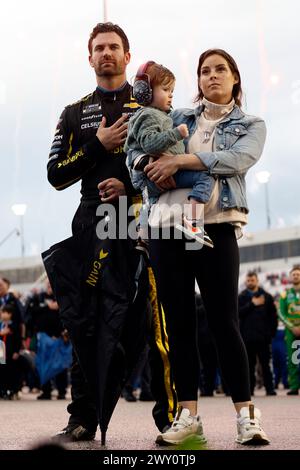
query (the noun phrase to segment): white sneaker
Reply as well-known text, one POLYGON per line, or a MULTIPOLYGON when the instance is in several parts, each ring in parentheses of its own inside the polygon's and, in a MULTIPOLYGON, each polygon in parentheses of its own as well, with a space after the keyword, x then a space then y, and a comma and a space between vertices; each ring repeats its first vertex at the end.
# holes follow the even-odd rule
POLYGON ((249 405, 249 407, 244 407, 240 410, 240 414, 237 418, 237 433, 236 442, 240 444, 247 445, 266 445, 270 442, 266 434, 261 426, 261 414, 260 410, 254 407, 254 405, 249 405))
POLYGON ((214 245, 211 239, 205 230, 200 225, 197 220, 190 220, 185 216, 183 216, 183 220, 182 224, 176 224, 175 228, 181 231, 190 238, 194 239, 200 243, 200 244, 208 246, 213 249, 214 245))
POLYGON ((156 440, 156 444, 163 445, 170 444, 177 445, 183 443, 186 439, 191 438, 195 439, 199 443, 206 443, 206 440, 203 434, 203 429, 201 421, 200 416, 191 416, 189 410, 185 408, 181 408, 178 412, 174 421, 169 429, 159 435, 156 440))

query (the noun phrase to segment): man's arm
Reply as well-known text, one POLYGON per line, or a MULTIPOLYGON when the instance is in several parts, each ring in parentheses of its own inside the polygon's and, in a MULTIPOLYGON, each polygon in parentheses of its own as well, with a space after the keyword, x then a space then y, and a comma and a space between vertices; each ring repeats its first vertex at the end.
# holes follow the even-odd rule
POLYGON ((78 149, 74 149, 74 132, 78 132, 72 125, 71 108, 66 107, 59 120, 55 133, 53 142, 50 150, 49 159, 47 166, 48 178, 50 184, 58 190, 62 190, 70 186, 80 180, 86 171, 90 169, 95 165, 97 156, 101 156, 105 157, 106 153, 106 149, 100 141, 95 135, 91 140, 78 149))
POLYGON ((67 188, 81 179, 85 172, 94 167, 97 159, 109 158, 109 151, 123 144, 125 141, 127 130, 127 125, 125 122, 127 118, 126 114, 122 116, 110 127, 106 127, 106 119, 104 116, 94 137, 79 148, 73 148, 73 144, 75 139, 74 132, 79 132, 72 123, 71 108, 67 107, 62 114, 57 127, 51 149, 47 168, 48 170, 48 180, 58 191, 67 188))
POLYGON ((255 306, 251 299, 249 299, 244 295, 239 295, 238 300, 238 306, 240 319, 246 316, 254 310, 255 306))

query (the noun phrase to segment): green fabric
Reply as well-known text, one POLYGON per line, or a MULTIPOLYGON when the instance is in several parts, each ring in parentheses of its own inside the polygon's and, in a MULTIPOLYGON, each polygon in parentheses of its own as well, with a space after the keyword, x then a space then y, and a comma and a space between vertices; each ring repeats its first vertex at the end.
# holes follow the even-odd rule
POLYGON ((291 390, 296 390, 300 388, 299 365, 293 363, 292 360, 293 353, 295 352, 295 348, 292 347, 294 341, 297 339, 293 333, 292 328, 296 326, 300 326, 300 292, 295 290, 294 288, 290 288, 285 291, 281 294, 280 301, 280 309, 279 316, 286 326, 285 339, 287 348, 288 360, 288 378, 289 386, 291 390))
POLYGON ((287 348, 288 362, 288 380, 289 386, 291 390, 298 390, 300 387, 300 372, 299 365, 292 362, 292 356, 295 352, 295 348, 292 347, 293 343, 296 339, 295 336, 290 330, 286 329, 285 338, 287 348))
POLYGON ((285 291, 281 294, 280 301, 280 317, 290 330, 293 326, 300 326, 300 292, 295 290, 294 288, 290 288, 285 291))

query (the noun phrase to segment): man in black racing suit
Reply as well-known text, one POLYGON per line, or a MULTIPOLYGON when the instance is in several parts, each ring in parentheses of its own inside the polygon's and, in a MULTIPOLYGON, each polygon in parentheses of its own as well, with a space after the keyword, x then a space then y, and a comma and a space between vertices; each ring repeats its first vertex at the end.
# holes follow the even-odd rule
MULTIPOLYGON (((73 234, 92 224, 97 224, 96 209, 101 202, 114 204, 117 210, 118 197, 126 195, 128 198, 136 195, 127 170, 123 148, 127 133, 126 121, 139 107, 132 95, 132 88, 126 80, 126 67, 130 60, 129 43, 124 31, 118 26, 110 23, 99 23, 92 31, 88 44, 90 65, 94 68, 98 85, 95 91, 73 104, 66 107, 59 120, 50 152, 48 164, 48 181, 58 190, 63 190, 81 179, 81 201, 72 223, 73 234)), ((96 404, 91 400, 83 374, 74 354, 71 372, 72 388, 72 402, 66 407, 70 414, 68 426, 56 437, 75 441, 94 439, 97 426, 96 404)), ((153 412, 157 427, 161 430, 171 422, 176 410, 176 397, 170 393, 170 384, 166 384, 162 368, 164 360, 154 368, 160 376, 161 386, 156 383, 155 387, 161 396, 153 412)))

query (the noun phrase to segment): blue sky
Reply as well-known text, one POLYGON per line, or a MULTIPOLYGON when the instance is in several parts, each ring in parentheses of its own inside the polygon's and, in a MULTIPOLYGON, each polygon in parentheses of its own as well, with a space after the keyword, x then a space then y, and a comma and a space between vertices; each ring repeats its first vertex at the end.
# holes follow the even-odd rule
MULTIPOLYGON (((121 25, 128 35, 131 45, 132 61, 128 68, 128 78, 132 78, 140 64, 151 59, 163 64, 173 70, 177 78, 173 107, 190 107, 196 92, 196 68, 199 54, 210 47, 221 47, 233 55, 239 65, 246 99, 244 105, 245 112, 262 116, 267 121, 268 135, 264 153, 259 163, 248 173, 247 180, 250 212, 248 232, 266 229, 264 189, 257 181, 255 173, 262 170, 271 171, 269 190, 272 226, 300 225, 299 194, 300 65, 298 57, 300 47, 299 4, 296 0, 250 0, 217 0, 210 2, 199 0, 151 0, 107 0, 108 19, 121 25)), ((83 3, 77 0, 42 2, 35 0, 11 0, 1 6, 0 27, 0 107, 1 141, 0 169, 1 181, 1 214, 0 241, 19 224, 18 218, 12 213, 11 206, 20 202, 28 204, 28 209, 24 219, 26 254, 37 254, 52 244, 71 235, 71 221, 79 201, 79 183, 63 192, 56 192, 46 181, 46 167, 49 149, 57 120, 63 108, 93 90, 95 86, 95 77, 88 63, 87 39, 94 25, 103 19, 103 1, 89 0, 83 3)), ((0 258, 20 256, 20 240, 13 235, 0 249, 0 258)))

